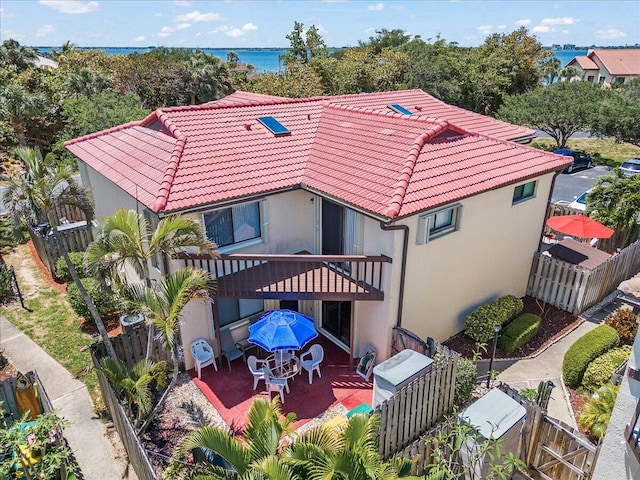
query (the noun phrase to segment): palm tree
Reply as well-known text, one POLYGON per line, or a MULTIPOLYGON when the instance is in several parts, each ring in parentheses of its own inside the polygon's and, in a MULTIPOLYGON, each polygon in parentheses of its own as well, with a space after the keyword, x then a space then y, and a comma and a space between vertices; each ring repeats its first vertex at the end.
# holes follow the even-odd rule
POLYGON ((139 309, 150 321, 162 338, 164 349, 171 352, 173 371, 171 380, 167 388, 151 413, 140 428, 140 432, 144 430, 165 400, 166 396, 177 380, 179 364, 178 359, 178 335, 182 311, 188 302, 194 298, 210 298, 213 288, 213 282, 208 273, 201 269, 186 267, 166 276, 155 286, 148 286, 144 284, 133 285, 126 287, 128 297, 137 305, 139 309))
POLYGON ((20 72, 28 68, 33 67, 33 62, 37 57, 36 52, 30 48, 20 45, 15 39, 9 39, 4 41, 0 47, 0 67, 7 68, 16 72, 20 72))
POLYGON ((9 120, 18 140, 19 145, 23 146, 27 146, 27 125, 30 120, 43 116, 47 105, 47 100, 42 94, 29 92, 23 86, 16 83, 12 83, 4 87, 0 88, 0 114, 9 120))
POLYGON ((231 88, 228 79, 228 72, 224 63, 216 57, 210 56, 203 53, 198 53, 188 59, 184 65, 185 75, 184 74, 185 90, 189 95, 191 104, 202 103, 219 98, 221 94, 227 94, 231 88))
POLYGON ((28 226, 47 221, 55 241, 66 262, 71 276, 87 305, 102 337, 109 356, 116 358, 115 352, 109 338, 105 327, 94 303, 84 287, 74 266, 70 259, 65 245, 57 231, 57 220, 56 211, 58 207, 71 206, 79 208, 90 221, 93 217, 93 207, 86 190, 75 182, 71 168, 61 164, 55 164, 50 155, 43 159, 39 149, 31 149, 17 146, 13 153, 24 163, 24 171, 10 179, 3 194, 3 201, 15 222, 25 222, 28 226))
POLYGON ((141 359, 130 371, 122 360, 107 357, 102 360, 100 369, 110 381, 114 388, 127 402, 131 416, 135 415, 137 425, 148 415, 152 407, 152 393, 151 388, 154 383, 159 388, 166 386, 167 372, 166 361, 154 362, 148 359, 141 359))
POLYGON ((109 88, 111 83, 110 77, 99 71, 94 71, 84 68, 79 71, 69 75, 63 84, 63 87, 74 97, 84 96, 91 98, 95 95, 109 88))
POLYGON ((210 464, 201 465, 201 471, 206 474, 202 478, 246 479, 251 478, 286 479, 300 479, 293 472, 293 465, 286 464, 278 457, 284 449, 284 436, 291 433, 291 425, 295 419, 295 414, 291 413, 283 416, 277 395, 270 403, 264 397, 257 397, 253 402, 247 414, 248 420, 243 433, 238 437, 234 437, 227 431, 214 426, 203 426, 191 432, 182 439, 174 451, 174 460, 178 460, 191 450, 198 448, 210 450, 223 459, 228 468, 210 464))
POLYGON ((598 389, 584 407, 578 418, 579 422, 590 434, 598 439, 602 438, 605 434, 610 420, 620 386, 609 383, 598 389))

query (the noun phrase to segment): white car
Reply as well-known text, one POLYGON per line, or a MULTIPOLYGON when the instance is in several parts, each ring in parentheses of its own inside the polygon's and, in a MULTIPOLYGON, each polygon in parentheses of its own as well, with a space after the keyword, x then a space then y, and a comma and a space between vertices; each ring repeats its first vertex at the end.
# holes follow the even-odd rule
POLYGON ((636 174, 640 174, 640 159, 636 158, 630 158, 622 163, 620 167, 625 177, 629 177, 636 174))
POLYGON ((585 191, 572 202, 568 205, 568 207, 583 211, 587 210, 586 209, 586 196, 590 193, 592 189, 588 189, 590 190, 585 191))

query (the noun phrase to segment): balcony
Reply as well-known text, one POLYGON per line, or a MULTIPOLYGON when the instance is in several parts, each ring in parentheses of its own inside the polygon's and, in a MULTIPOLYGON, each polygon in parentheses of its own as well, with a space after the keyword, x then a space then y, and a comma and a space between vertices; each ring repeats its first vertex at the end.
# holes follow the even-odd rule
POLYGON ((217 283, 217 296, 223 298, 303 300, 347 301, 351 300, 378 301, 384 300, 384 294, 381 288, 384 263, 391 263, 391 258, 383 255, 377 256, 351 255, 312 255, 305 252, 296 255, 234 254, 224 254, 215 260, 207 255, 180 254, 177 258, 184 260, 186 266, 192 266, 208 270, 217 283))

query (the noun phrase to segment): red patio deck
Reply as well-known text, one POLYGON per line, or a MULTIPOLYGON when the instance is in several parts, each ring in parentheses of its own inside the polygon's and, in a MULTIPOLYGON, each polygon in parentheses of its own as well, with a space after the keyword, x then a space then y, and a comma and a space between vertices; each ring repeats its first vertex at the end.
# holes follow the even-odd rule
MULTIPOLYGON (((302 350, 307 350, 312 343, 321 343, 325 352, 324 359, 320 367, 322 379, 314 373, 313 383, 309 386, 307 370, 289 380, 290 393, 285 393, 285 402, 282 406, 283 413, 295 412, 297 419, 293 426, 297 428, 341 402, 348 411, 363 403, 370 406, 372 402, 372 382, 367 382, 356 373, 354 368, 349 371, 349 355, 324 337, 320 336, 302 350)), ((263 382, 259 382, 256 391, 252 390, 253 377, 241 358, 232 362, 232 369, 230 373, 226 360, 218 363, 218 372, 210 366, 202 370, 202 379, 198 379, 194 370, 189 370, 194 382, 219 412, 227 424, 235 430, 243 428, 246 422, 246 415, 254 397, 259 395, 268 396, 263 382)))

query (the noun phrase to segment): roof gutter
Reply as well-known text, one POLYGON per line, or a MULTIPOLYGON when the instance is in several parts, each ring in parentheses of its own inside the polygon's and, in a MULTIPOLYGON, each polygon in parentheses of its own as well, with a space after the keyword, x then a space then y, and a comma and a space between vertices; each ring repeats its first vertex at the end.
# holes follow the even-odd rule
POLYGON ((405 288, 406 266, 407 264, 408 248, 409 226, 405 225, 391 225, 382 221, 378 224, 383 231, 403 231, 403 247, 401 265, 401 267, 398 307, 397 313, 396 326, 400 328, 401 324, 403 307, 403 301, 405 288))

